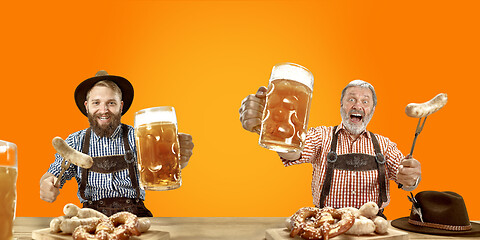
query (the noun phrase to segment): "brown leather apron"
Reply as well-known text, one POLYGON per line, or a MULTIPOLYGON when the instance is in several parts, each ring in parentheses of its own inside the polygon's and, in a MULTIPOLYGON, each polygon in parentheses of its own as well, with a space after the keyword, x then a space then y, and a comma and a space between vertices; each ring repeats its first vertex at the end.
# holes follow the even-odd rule
MULTIPOLYGON (((82 168, 82 177, 79 191, 82 198, 88 201, 83 203, 83 207, 92 208, 101 212, 108 216, 112 215, 117 212, 126 211, 133 213, 140 217, 152 217, 152 213, 144 206, 143 200, 140 199, 140 191, 139 184, 137 180, 135 168, 136 166, 133 153, 128 143, 128 125, 122 124, 123 135, 122 136, 126 155, 118 155, 98 157, 92 157, 93 161, 93 166, 89 169, 82 168), (136 198, 107 198, 94 201, 85 196, 85 191, 88 180, 88 173, 89 171, 106 174, 116 172, 124 169, 128 169, 130 179, 133 187, 136 191, 136 198)), ((82 150, 83 154, 88 154, 91 134, 91 128, 87 128, 82 150)))
POLYGON ((327 197, 330 192, 334 169, 350 171, 362 171, 377 170, 378 172, 379 195, 377 204, 380 208, 383 202, 387 202, 386 187, 386 181, 385 158, 381 152, 379 143, 374 134, 370 132, 369 133, 371 137, 375 152, 375 156, 359 153, 337 155, 336 150, 338 137, 338 133, 336 133, 337 125, 333 129, 333 137, 331 145, 331 150, 327 156, 327 162, 326 175, 323 184, 320 198, 319 207, 323 209, 327 197))

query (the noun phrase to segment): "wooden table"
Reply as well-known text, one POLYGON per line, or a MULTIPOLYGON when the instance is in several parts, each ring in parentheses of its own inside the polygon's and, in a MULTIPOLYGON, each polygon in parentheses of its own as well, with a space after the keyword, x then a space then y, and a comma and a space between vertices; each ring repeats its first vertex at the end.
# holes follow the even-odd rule
MULTIPOLYGON (((265 239, 265 230, 272 228, 280 228, 284 227, 284 217, 156 217, 152 219, 152 229, 169 232, 171 240, 196 240, 209 239, 218 240, 222 239, 235 240, 265 239)), ((17 217, 14 224, 14 238, 19 239, 32 239, 32 231, 49 227, 49 223, 52 218, 42 217, 17 217)), ((447 237, 414 233, 409 233, 409 239, 480 239, 480 235, 468 238, 462 237, 447 237)))

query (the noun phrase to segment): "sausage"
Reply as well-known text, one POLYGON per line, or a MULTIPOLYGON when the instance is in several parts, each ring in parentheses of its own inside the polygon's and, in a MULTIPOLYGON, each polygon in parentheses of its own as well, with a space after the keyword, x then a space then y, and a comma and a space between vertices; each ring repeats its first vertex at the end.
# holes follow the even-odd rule
POLYGON ((378 216, 377 216, 372 219, 375 225, 375 232, 379 234, 383 234, 387 233, 389 225, 388 221, 382 217, 378 216))
POLYGON ((286 218, 285 222, 285 226, 287 229, 287 230, 291 231, 293 229, 293 225, 294 221, 290 218, 292 217, 287 217, 289 218, 286 218))
POLYGON ((368 202, 361 206, 359 210, 359 215, 362 216, 369 218, 376 216, 379 210, 379 209, 378 205, 374 202, 368 202))
POLYGON ((89 156, 74 149, 67 145, 65 141, 61 138, 60 137, 56 137, 52 139, 52 144, 55 149, 63 158, 72 163, 80 167, 90 169, 93 164, 93 159, 89 156))
POLYGON ((64 207, 63 211, 66 217, 73 217, 75 216, 79 218, 89 218, 93 217, 102 218, 107 218, 107 216, 100 212, 94 209, 88 208, 80 208, 74 204, 70 203, 69 203, 64 206, 64 207))
POLYGON ((355 219, 354 225, 344 234, 351 235, 358 235, 356 236, 362 235, 366 235, 374 233, 376 227, 374 223, 371 219, 361 216, 360 217, 360 218, 355 219))
POLYGON ((142 233, 147 232, 151 226, 151 221, 147 218, 139 218, 138 221, 138 230, 142 233))
POLYGON ((60 226, 61 222, 69 218, 65 216, 61 216, 53 219, 52 220, 50 223, 50 229, 52 233, 57 233, 61 231, 60 226))
POLYGON ((77 227, 86 225, 95 226, 99 224, 100 218, 93 217, 89 218, 80 218, 75 217, 63 220, 60 224, 60 230, 64 233, 70 234, 74 232, 74 231, 77 227))
POLYGON ((358 218, 360 216, 359 209, 352 207, 344 207, 346 208, 342 208, 339 210, 347 211, 351 212, 355 217, 356 218, 358 218))
POLYGON ((63 211, 66 217, 70 218, 78 215, 79 207, 71 203, 69 203, 65 205, 63 211))
POLYGON ((446 105, 448 98, 446 93, 441 93, 437 95, 432 99, 427 102, 423 103, 411 103, 407 105, 405 109, 405 113, 410 117, 416 118, 420 118, 425 117, 439 110, 446 105))

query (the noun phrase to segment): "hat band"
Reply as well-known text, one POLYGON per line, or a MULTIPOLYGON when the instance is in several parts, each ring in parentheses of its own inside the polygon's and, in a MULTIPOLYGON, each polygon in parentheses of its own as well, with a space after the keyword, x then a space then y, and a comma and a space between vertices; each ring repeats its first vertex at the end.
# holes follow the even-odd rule
POLYGON ((472 228, 471 223, 470 225, 462 226, 446 225, 434 223, 422 222, 410 219, 409 218, 408 223, 419 226, 428 227, 433 228, 446 230, 453 231, 462 231, 471 230, 472 228))

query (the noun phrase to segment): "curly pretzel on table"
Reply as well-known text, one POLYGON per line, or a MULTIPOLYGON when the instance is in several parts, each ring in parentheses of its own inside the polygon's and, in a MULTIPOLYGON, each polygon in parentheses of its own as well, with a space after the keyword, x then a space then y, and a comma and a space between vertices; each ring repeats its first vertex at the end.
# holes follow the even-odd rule
POLYGON ((355 221, 354 215, 349 211, 327 207, 321 209, 312 207, 305 207, 298 210, 291 218, 293 223, 290 235, 292 238, 298 235, 305 239, 322 239, 327 240, 343 233, 352 227, 355 221))
POLYGON ((90 225, 81 226, 76 228, 72 235, 73 239, 78 240, 125 240, 129 239, 133 235, 140 236, 140 232, 138 229, 139 224, 137 216, 131 213, 127 212, 120 212, 115 214, 108 218, 102 218, 97 225, 92 224, 90 225))

